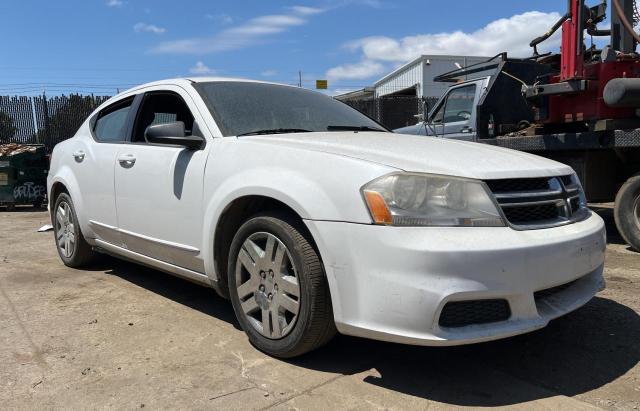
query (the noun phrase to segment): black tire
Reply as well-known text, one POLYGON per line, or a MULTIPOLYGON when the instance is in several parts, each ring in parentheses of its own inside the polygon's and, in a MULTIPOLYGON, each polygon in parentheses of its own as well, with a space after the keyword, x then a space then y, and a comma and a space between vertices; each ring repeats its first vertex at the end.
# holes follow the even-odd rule
MULTIPOLYGON (((306 229, 298 219, 278 213, 266 213, 256 215, 244 223, 235 235, 230 248, 228 274, 229 293, 237 319, 253 345, 260 350, 275 357, 290 358, 302 355, 319 347, 331 340, 336 333, 329 289, 321 260, 306 229), (250 322, 248 315, 243 312, 236 284, 236 260, 243 244, 248 238, 257 233, 268 233, 276 237, 287 249, 298 280, 300 294, 297 318, 289 333, 278 339, 264 337, 250 322)), ((249 299, 257 298, 254 293, 249 299)))
POLYGON ((639 219, 640 205, 640 175, 636 175, 628 179, 622 186, 616 195, 614 213, 614 217, 619 233, 628 244, 636 251, 640 251, 640 223, 639 219))
POLYGON ((87 265, 95 259, 96 254, 91 247, 86 241, 80 229, 80 225, 78 222, 77 215, 71 198, 68 194, 63 192, 56 199, 52 214, 52 224, 54 228, 54 239, 58 253, 61 259, 66 266, 75 268, 87 265), (60 241, 61 228, 56 220, 56 212, 63 203, 68 205, 68 209, 71 214, 74 223, 72 230, 75 240, 75 244, 69 256, 65 255, 61 247, 61 239, 60 241))

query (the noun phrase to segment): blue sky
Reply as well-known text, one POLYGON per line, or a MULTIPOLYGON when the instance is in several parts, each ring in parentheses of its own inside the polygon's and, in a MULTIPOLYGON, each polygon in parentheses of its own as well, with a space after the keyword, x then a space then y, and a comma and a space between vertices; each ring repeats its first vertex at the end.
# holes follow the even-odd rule
MULTIPOLYGON (((547 29, 565 10, 566 0, 543 0, 529 1, 507 0, 480 2, 476 0, 439 1, 431 0, 388 1, 384 0, 252 1, 156 0, 22 0, 3 1, 0 7, 0 34, 3 41, 0 63, 0 94, 28 94, 38 92, 44 87, 49 94, 72 91, 109 94, 132 85, 163 78, 199 74, 255 78, 287 83, 298 83, 298 69, 303 72, 303 86, 312 87, 316 79, 329 78, 332 93, 365 86, 407 60, 421 53, 486 55, 506 49, 516 54, 528 54, 527 42, 547 29)), ((549 47, 557 47, 557 39, 550 42, 549 47)))

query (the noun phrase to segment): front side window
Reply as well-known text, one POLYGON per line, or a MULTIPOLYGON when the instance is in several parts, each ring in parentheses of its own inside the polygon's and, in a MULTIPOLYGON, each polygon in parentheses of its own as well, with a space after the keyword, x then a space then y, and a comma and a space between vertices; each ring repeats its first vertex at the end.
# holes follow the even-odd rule
POLYGON ((444 109, 444 123, 458 122, 470 120, 473 109, 476 91, 476 84, 465 86, 451 90, 447 98, 444 109))
POLYGON ((152 92, 145 95, 135 122, 132 142, 145 142, 145 132, 148 127, 154 125, 170 123, 178 121, 185 122, 185 135, 191 135, 194 123, 194 117, 183 99, 176 93, 164 92, 152 92))
POLYGON ((100 142, 122 142, 127 140, 126 131, 127 133, 127 120, 133 99, 133 98, 116 103, 102 110, 101 111, 95 123, 93 131, 95 138, 100 142))
POLYGON ((350 130, 375 131, 386 131, 383 127, 363 114, 341 102, 320 93, 295 87, 261 83, 223 81, 198 83, 195 86, 210 110, 224 136, 236 136, 246 134, 269 134, 269 131, 278 132, 320 132, 350 130))

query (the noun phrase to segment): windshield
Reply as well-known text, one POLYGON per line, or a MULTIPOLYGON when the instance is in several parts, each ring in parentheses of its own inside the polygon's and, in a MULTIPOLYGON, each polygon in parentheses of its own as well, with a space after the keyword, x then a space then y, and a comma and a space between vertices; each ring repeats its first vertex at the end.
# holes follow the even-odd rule
POLYGON ((313 132, 346 130, 359 131, 387 131, 381 125, 349 106, 323 94, 301 88, 271 84, 248 82, 227 81, 198 83, 193 84, 203 98, 224 136, 234 136, 252 134, 268 134, 311 131, 313 132))

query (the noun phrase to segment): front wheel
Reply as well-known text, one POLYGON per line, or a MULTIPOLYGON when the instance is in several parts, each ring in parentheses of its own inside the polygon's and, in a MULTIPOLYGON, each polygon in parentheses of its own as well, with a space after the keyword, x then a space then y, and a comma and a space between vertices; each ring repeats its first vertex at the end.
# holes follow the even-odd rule
POLYGON ((234 237, 230 250, 228 272, 229 293, 237 318, 252 344, 262 351, 277 357, 289 358, 301 355, 323 345, 331 339, 336 333, 328 285, 318 253, 311 244, 311 239, 301 223, 286 216, 274 214, 264 214, 253 217, 242 225, 234 237))

